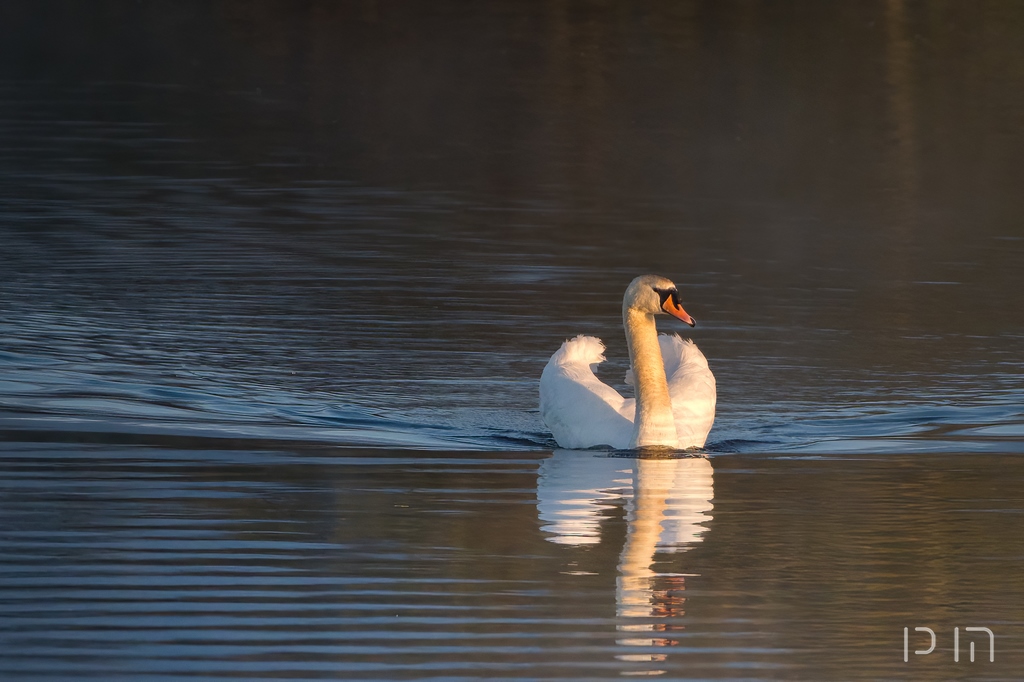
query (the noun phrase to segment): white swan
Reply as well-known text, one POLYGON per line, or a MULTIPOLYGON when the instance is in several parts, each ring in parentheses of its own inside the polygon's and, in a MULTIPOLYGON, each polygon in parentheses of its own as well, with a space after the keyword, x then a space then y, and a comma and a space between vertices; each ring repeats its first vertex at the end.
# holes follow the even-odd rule
POLYGON ((680 305, 677 287, 667 278, 645 274, 633 280, 624 294, 622 312, 631 365, 625 381, 634 384, 636 399, 627 399, 595 376, 590 366, 604 361, 604 344, 598 338, 581 335, 565 342, 547 363, 540 381, 540 412, 558 444, 567 449, 582 449, 604 445, 619 449, 661 446, 676 448, 703 447, 714 420, 717 384, 704 356, 692 341, 673 335, 658 336, 654 319, 655 314, 667 313, 694 327, 695 322, 680 305))

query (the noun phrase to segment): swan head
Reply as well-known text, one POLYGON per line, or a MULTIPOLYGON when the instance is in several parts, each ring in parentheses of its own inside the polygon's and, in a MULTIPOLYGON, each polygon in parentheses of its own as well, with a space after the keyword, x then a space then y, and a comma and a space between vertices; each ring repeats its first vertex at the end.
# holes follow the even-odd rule
POLYGON ((694 327, 696 322, 681 306, 677 287, 671 280, 655 275, 644 275, 636 278, 631 282, 625 293, 623 300, 623 313, 633 310, 653 315, 666 313, 694 327))

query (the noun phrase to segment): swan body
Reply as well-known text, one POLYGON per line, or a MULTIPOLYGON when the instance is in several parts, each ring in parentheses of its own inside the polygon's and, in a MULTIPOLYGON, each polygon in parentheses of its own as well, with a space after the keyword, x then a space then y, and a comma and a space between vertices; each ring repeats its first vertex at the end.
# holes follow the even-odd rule
POLYGON ((656 446, 675 448, 703 447, 714 420, 716 401, 716 382, 705 357, 693 342, 675 335, 658 335, 654 320, 655 314, 668 313, 693 326, 694 321, 680 306, 676 286, 669 280, 651 274, 633 279, 623 298, 622 312, 631 365, 625 381, 635 387, 636 399, 627 399, 595 376, 592 366, 604 362, 604 344, 595 337, 581 335, 565 342, 547 363, 540 381, 540 412, 558 444, 563 448, 582 449, 598 446, 628 449, 656 446))

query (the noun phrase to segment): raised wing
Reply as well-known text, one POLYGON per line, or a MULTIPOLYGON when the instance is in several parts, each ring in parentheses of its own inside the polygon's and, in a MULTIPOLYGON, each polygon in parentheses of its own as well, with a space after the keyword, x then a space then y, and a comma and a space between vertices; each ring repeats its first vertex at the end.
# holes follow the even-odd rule
POLYGON ((615 389, 600 381, 590 366, 604 362, 604 345, 599 338, 580 335, 564 343, 548 362, 542 374, 540 385, 540 410, 542 418, 561 447, 572 449, 582 449, 603 445, 623 449, 629 447, 633 426, 634 401, 624 399, 615 389))
POLYGON ((658 336, 665 366, 674 419, 681 448, 694 447, 703 447, 714 420, 717 397, 716 382, 705 357, 691 340, 680 338, 677 334, 663 335, 658 336))

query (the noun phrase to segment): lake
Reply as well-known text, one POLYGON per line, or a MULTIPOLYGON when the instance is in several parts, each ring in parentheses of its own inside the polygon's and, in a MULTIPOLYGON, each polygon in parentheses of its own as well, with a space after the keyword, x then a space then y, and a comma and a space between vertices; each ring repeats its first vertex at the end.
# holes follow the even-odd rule
POLYGON ((4 680, 455 679, 1018 679, 1024 657, 1024 7, 1003 3, 569 2, 118 2, 8 2, 0 11, 0 674, 4 680), (718 414, 705 449, 668 454, 560 450, 538 415, 538 379, 546 361, 564 339, 587 332, 608 344, 598 376, 625 393, 628 358, 619 309, 626 284, 648 271, 673 278, 697 328, 659 317, 659 329, 694 338, 718 379, 718 414))

